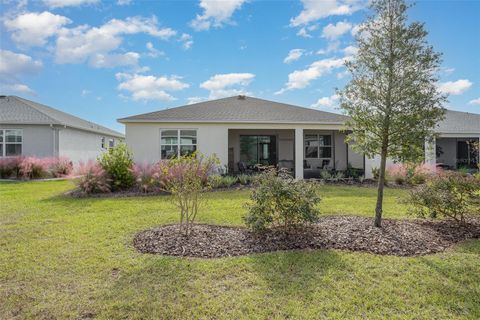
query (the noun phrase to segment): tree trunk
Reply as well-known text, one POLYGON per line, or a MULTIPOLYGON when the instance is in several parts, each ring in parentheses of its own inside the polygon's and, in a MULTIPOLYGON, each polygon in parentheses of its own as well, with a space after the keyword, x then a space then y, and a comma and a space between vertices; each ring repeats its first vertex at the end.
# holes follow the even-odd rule
POLYGON ((374 223, 375 227, 381 227, 382 216, 383 210, 383 198, 384 194, 385 176, 386 167, 387 149, 382 147, 381 160, 378 183, 377 196, 377 200, 375 212, 375 221, 374 223))

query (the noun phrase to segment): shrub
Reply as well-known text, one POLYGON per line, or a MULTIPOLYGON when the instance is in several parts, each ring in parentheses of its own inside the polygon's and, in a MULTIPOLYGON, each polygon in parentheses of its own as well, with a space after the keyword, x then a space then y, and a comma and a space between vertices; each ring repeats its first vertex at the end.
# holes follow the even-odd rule
POLYGON ((91 160, 85 163, 81 162, 80 163, 75 173, 80 177, 76 179, 76 183, 80 191, 85 194, 100 193, 105 193, 111 191, 110 182, 105 171, 100 164, 91 160))
POLYGON ((49 162, 49 166, 48 170, 53 177, 63 177, 67 176, 71 174, 73 170, 73 164, 68 158, 64 157, 59 157, 57 158, 52 158, 49 162))
POLYGON ((3 158, 0 158, 0 178, 5 179, 12 178, 18 178, 20 175, 20 165, 22 161, 22 157, 7 157, 3 158))
POLYGON ((237 177, 231 176, 212 175, 210 176, 209 176, 208 180, 210 187, 215 189, 218 188, 226 188, 230 187, 236 183, 237 183, 238 179, 237 177))
POLYGON ((133 166, 133 159, 131 151, 128 148, 126 144, 120 143, 101 155, 98 160, 103 169, 105 170, 111 180, 111 186, 113 190, 120 190, 127 189, 133 186, 135 181, 132 170, 133 166))
POLYGON ((426 184, 422 185, 411 191, 407 200, 411 207, 410 212, 422 217, 441 218, 450 218, 462 223, 465 223, 465 218, 469 215, 480 214, 480 181, 472 176, 465 176, 456 172, 449 172, 439 176, 435 176, 429 179, 426 184))
POLYGON ((268 228, 274 227, 278 227, 287 232, 293 228, 305 223, 311 223, 317 221, 319 212, 315 207, 320 201, 320 197, 316 193, 316 186, 314 183, 293 179, 290 175, 282 173, 278 174, 275 170, 269 170, 259 175, 255 190, 251 193, 250 202, 245 205, 249 212, 244 218, 246 225, 254 231, 262 231, 268 228))
POLYGON ((252 180, 252 176, 250 175, 245 174, 241 174, 237 176, 238 182, 242 185, 246 185, 250 184, 252 180))
POLYGON ((332 178, 332 174, 329 170, 323 169, 320 171, 320 175, 321 179, 326 180, 331 180, 332 178))
POLYGON ((388 180, 391 180, 400 185, 407 183, 408 179, 408 169, 406 165, 402 163, 396 163, 398 164, 389 165, 386 170, 386 175, 388 180))
POLYGON ((48 169, 50 164, 50 160, 46 158, 42 159, 33 157, 27 157, 23 158, 19 166, 21 176, 26 179, 37 179, 46 177, 48 174, 48 169))
POLYGON ((199 154, 195 153, 190 156, 181 157, 177 159, 173 159, 165 163, 161 166, 162 172, 165 176, 165 182, 164 189, 172 194, 172 200, 176 206, 180 209, 180 219, 181 229, 187 237, 190 233, 191 227, 195 220, 200 206, 204 201, 204 192, 210 188, 209 182, 209 177, 214 171, 219 160, 214 156, 206 158, 199 154))
POLYGON ((158 191, 164 185, 163 176, 161 169, 162 163, 156 164, 134 164, 132 171, 135 178, 136 186, 144 193, 158 191))

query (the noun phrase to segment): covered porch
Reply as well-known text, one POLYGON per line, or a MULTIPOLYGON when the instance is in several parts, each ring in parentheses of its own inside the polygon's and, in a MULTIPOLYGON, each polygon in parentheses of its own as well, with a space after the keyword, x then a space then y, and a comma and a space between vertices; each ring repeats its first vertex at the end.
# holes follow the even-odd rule
POLYGON ((228 170, 234 174, 255 172, 255 165, 269 165, 287 169, 297 178, 319 178, 321 170, 329 170, 344 171, 349 167, 362 170, 365 168, 364 156, 353 151, 345 141, 346 134, 339 130, 323 130, 298 128, 290 129, 238 129, 228 129, 228 170))
POLYGON ((477 145, 480 143, 480 137, 464 135, 460 136, 448 135, 442 135, 431 141, 427 141, 426 148, 426 162, 440 166, 445 169, 456 170, 460 169, 473 170, 478 169, 478 167, 480 156, 480 152, 477 145))

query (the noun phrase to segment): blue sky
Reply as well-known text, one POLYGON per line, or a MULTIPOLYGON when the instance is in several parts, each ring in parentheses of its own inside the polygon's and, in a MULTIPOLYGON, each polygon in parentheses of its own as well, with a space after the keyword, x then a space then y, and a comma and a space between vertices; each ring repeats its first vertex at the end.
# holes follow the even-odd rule
MULTIPOLYGON (((342 65, 344 58, 355 53, 354 33, 357 26, 369 13, 364 0, 230 1, 212 1, 66 0, 2 1, 1 22, 0 90, 2 94, 15 94, 62 110, 121 131, 124 127, 116 122, 117 118, 241 93, 337 113, 335 88, 342 88, 349 79, 342 65)), ((409 12, 410 19, 425 22, 431 45, 443 54, 440 89, 450 94, 448 109, 480 113, 480 1, 419 1, 409 12)))

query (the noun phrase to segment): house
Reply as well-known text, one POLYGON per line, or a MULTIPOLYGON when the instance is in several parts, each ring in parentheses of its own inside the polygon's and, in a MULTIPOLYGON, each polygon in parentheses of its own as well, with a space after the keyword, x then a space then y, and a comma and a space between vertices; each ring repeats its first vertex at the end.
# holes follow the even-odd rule
MULTIPOLYGON (((207 155, 216 153, 222 164, 231 172, 241 172, 258 163, 273 165, 290 169, 297 178, 308 178, 318 176, 322 168, 344 170, 350 167, 365 171, 366 177, 371 177, 373 168, 378 167, 378 158, 368 159, 364 155, 354 151, 345 140, 348 129, 345 124, 349 117, 343 115, 321 111, 241 95, 233 97, 198 103, 119 119, 126 127, 126 142, 132 150, 136 161, 149 162, 185 155, 197 150, 207 155)), ((440 148, 444 143, 443 139, 455 139, 453 150, 448 140, 448 147, 442 147, 441 157, 432 158, 433 154, 428 154, 428 161, 442 161, 446 159, 456 168, 460 162, 467 161, 468 165, 473 165, 479 160, 470 147, 465 150, 465 143, 480 139, 480 115, 452 112, 448 112, 446 120, 438 127, 440 135, 436 143, 440 148)), ((432 141, 427 146, 432 147, 432 141)), ((431 149, 426 148, 426 154, 431 149)))
POLYGON ((67 157, 75 163, 95 158, 107 149, 124 140, 124 135, 118 132, 41 104, 15 96, 0 96, 0 157, 19 156, 27 156, 46 157, 63 156, 67 157))

